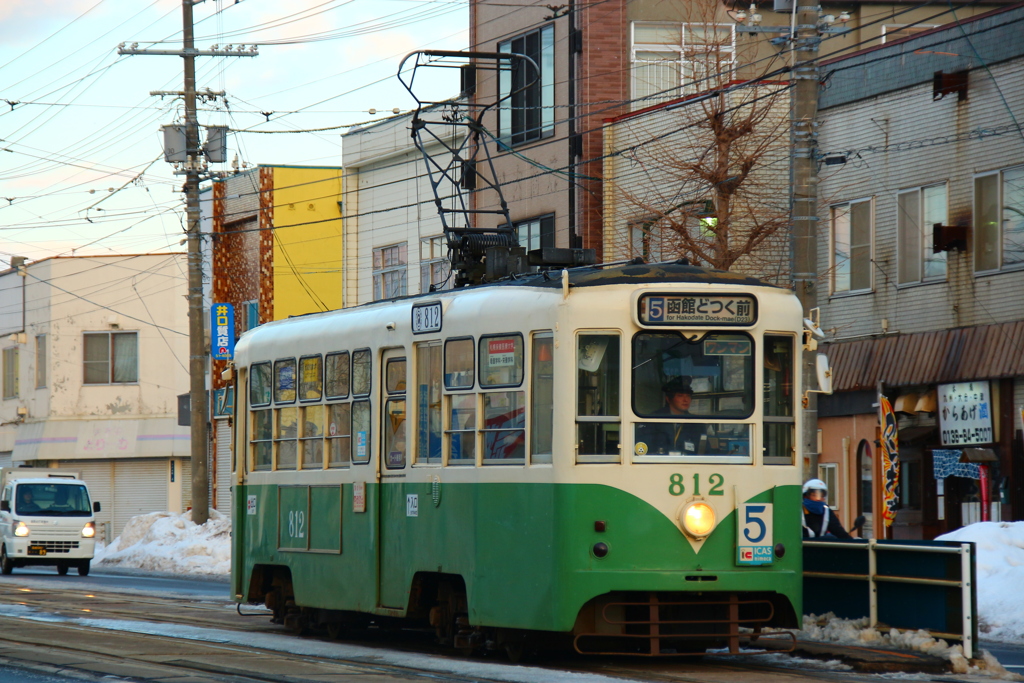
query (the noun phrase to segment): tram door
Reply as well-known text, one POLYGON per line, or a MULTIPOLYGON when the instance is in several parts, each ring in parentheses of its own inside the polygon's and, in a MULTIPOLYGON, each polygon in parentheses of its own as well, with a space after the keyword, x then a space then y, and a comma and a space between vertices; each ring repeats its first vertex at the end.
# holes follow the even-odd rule
POLYGON ((404 532, 407 527, 407 518, 416 516, 419 507, 405 493, 405 481, 408 456, 406 384, 407 386, 407 366, 404 348, 385 350, 382 360, 380 389, 380 456, 378 460, 380 470, 378 539, 379 559, 379 578, 378 605, 404 610, 408 601, 408 591, 406 567, 407 559, 403 554, 403 545, 408 549, 409 543, 403 543, 404 532))

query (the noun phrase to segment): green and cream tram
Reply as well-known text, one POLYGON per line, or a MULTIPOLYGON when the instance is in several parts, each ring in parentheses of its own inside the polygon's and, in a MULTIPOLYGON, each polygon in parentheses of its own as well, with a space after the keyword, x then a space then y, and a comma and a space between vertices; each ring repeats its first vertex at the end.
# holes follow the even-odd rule
POLYGON ((282 623, 298 630, 322 626, 335 635, 344 625, 392 622, 434 627, 441 638, 462 649, 487 645, 509 649, 562 643, 585 653, 674 654, 726 646, 735 652, 741 639, 770 626, 797 626, 801 608, 799 401, 800 305, 792 292, 738 275, 677 264, 577 268, 269 323, 245 334, 236 346, 235 369, 233 592, 238 603, 265 603, 282 623))

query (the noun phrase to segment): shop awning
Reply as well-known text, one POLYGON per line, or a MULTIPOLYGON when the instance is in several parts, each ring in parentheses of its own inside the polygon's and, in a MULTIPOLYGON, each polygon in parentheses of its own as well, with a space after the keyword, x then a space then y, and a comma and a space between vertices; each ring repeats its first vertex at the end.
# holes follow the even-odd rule
POLYGON ((188 427, 179 427, 175 418, 154 418, 148 419, 90 420, 46 420, 18 425, 14 443, 13 462, 58 459, 62 460, 154 457, 187 457, 190 453, 190 432, 188 427))
POLYGON ((824 347, 833 367, 834 391, 875 390, 879 381, 888 386, 907 386, 1024 376, 1024 355, 1019 350, 1024 347, 1024 321, 1006 323, 830 343, 824 347))

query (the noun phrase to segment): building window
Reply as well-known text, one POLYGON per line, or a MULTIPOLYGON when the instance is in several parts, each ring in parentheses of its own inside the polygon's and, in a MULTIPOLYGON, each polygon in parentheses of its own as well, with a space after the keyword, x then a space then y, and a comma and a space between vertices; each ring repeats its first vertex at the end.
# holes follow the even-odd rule
POLYGON ((254 328, 259 325, 259 308, 258 301, 246 301, 239 304, 240 315, 239 325, 241 333, 254 328))
POLYGON ((929 24, 917 24, 913 25, 897 24, 884 24, 881 30, 881 41, 883 44, 912 36, 935 28, 939 25, 929 24))
POLYGON ((724 82, 730 80, 736 53, 735 26, 723 24, 693 24, 634 22, 632 26, 632 60, 634 108, 639 109, 660 102, 711 89, 724 82))
POLYGON ((897 224, 899 259, 898 272, 898 284, 910 284, 944 279, 946 275, 946 252, 933 253, 933 241, 934 225, 945 225, 947 214, 947 188, 944 184, 901 191, 897 198, 897 224))
POLYGON ((520 246, 525 248, 528 252, 545 247, 555 247, 555 218, 553 214, 540 217, 518 222, 514 224, 520 246))
POLYGON ((45 388, 47 385, 47 368, 48 362, 47 343, 47 339, 46 335, 36 335, 36 353, 35 357, 36 369, 36 388, 45 388))
POLYGON ((447 248, 444 236, 434 236, 420 241, 420 285, 421 293, 452 288, 452 283, 450 277, 451 269, 447 254, 447 248))
POLYGON ((519 144, 550 136, 554 133, 554 26, 546 25, 540 29, 498 44, 498 52, 522 54, 532 59, 540 69, 539 76, 528 62, 520 62, 516 69, 507 64, 500 70, 499 83, 501 101, 499 105, 499 136, 512 144, 519 144))
POLYGON ((3 350, 3 399, 17 398, 19 395, 18 369, 19 359, 19 348, 15 346, 3 350))
POLYGON ((1024 165, 975 178, 975 195, 974 199, 975 229, 974 233, 975 271, 994 271, 1002 268, 1024 264, 1024 165))
POLYGON ((865 291, 870 290, 872 285, 871 260, 872 220, 872 199, 866 199, 833 206, 831 210, 832 240, 832 289, 834 293, 865 291))
POLYGON ((84 333, 84 384, 134 383, 138 381, 138 345, 136 332, 126 332, 110 333, 84 333))
POLYGON ((397 245, 373 249, 373 274, 374 300, 388 299, 407 295, 407 247, 405 243, 397 245))
POLYGON ((663 230, 659 224, 649 221, 632 223, 629 227, 630 233, 630 251, 629 255, 631 258, 642 257, 646 263, 657 263, 669 260, 667 254, 671 254, 671 249, 666 247, 663 230))

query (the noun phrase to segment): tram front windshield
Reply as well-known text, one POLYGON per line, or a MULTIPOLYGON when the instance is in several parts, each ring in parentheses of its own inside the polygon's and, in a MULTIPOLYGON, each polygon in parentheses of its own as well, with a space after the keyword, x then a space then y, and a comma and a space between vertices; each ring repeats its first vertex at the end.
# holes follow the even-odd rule
POLYGON ((635 424, 636 455, 675 455, 684 456, 715 455, 750 456, 750 424, 718 421, 750 418, 754 405, 754 383, 753 342, 750 336, 740 333, 712 333, 697 335, 665 331, 638 334, 634 339, 632 366, 633 410, 637 417, 649 419, 635 424))

